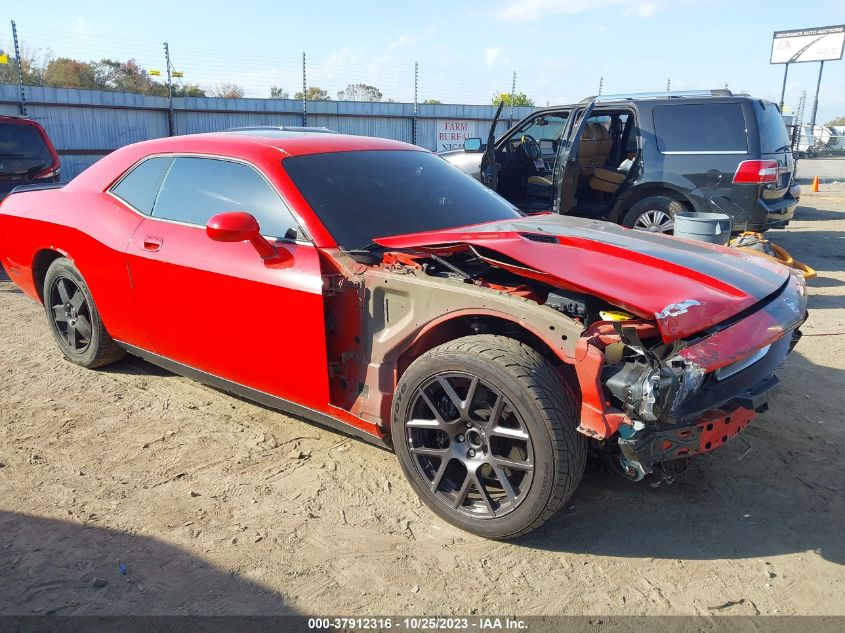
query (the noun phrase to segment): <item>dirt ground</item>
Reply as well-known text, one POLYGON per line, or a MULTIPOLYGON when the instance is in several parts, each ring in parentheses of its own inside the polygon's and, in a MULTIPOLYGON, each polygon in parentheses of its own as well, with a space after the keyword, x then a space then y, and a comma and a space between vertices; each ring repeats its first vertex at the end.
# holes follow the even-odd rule
POLYGON ((594 464, 565 510, 540 530, 515 543, 496 543, 465 534, 439 520, 417 501, 390 452, 220 393, 132 358, 93 373, 64 362, 52 341, 41 308, 16 290, 4 276, 0 282, 0 614, 449 614, 845 614, 845 477, 843 401, 845 390, 845 192, 806 194, 796 222, 770 236, 820 272, 811 286, 811 315, 799 345, 779 373, 784 383, 770 410, 728 446, 695 461, 684 478, 671 486, 630 483, 594 464))

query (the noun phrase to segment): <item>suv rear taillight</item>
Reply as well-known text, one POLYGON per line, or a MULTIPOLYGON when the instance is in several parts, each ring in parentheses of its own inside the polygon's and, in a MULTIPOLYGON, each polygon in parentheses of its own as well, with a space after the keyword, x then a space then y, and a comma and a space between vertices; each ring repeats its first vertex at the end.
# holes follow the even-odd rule
POLYGON ((779 169, 778 162, 774 160, 748 160, 740 163, 735 174, 733 181, 736 184, 761 184, 775 182, 778 177, 779 169))

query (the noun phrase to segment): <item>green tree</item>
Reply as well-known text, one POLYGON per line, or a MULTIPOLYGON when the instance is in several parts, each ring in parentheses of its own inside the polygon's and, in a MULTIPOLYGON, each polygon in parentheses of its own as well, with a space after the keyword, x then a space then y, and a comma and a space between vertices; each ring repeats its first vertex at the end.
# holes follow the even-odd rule
POLYGON ((92 90, 101 88, 97 82, 97 71, 95 65, 89 62, 83 62, 68 58, 58 58, 49 60, 43 72, 43 83, 47 86, 66 88, 74 88, 92 90))
POLYGON ((130 59, 125 62, 109 59, 103 59, 94 65, 95 71, 95 83, 99 89, 106 90, 163 96, 167 96, 167 88, 165 84, 152 81, 146 69, 141 66, 136 60, 130 59))
POLYGON ((382 101, 383 95, 381 91, 376 87, 361 83, 356 84, 350 84, 343 90, 337 92, 338 100, 353 101, 357 101, 378 102, 382 101))
POLYGON ((217 84, 217 85, 211 88, 210 96, 224 98, 243 98, 245 93, 242 87, 234 83, 228 82, 217 84))
MULTIPOLYGON (((20 63, 23 71, 23 80, 25 85, 43 85, 43 72, 45 63, 44 59, 39 59, 38 55, 34 51, 22 46, 20 63)), ((0 84, 18 84, 19 80, 17 61, 12 51, 3 48, 4 52, 8 54, 9 58, 9 63, 0 65, 0 84)), ((49 52, 44 58, 49 58, 49 52)))
POLYGON ((271 86, 269 98, 274 99, 289 99, 289 93, 281 87, 275 86, 271 86))
POLYGON ((206 92, 197 84, 182 84, 173 86, 173 97, 207 97, 206 92))
POLYGON ((829 121, 824 125, 828 126, 845 126, 845 116, 840 116, 838 117, 833 119, 829 121))
POLYGON ((311 101, 328 101, 332 99, 325 90, 316 86, 309 86, 303 95, 302 91, 297 92, 294 96, 295 99, 300 100, 304 98, 311 101))
POLYGON ((534 106, 535 104, 533 100, 523 93, 516 93, 511 99, 511 93, 497 93, 493 95, 491 102, 493 105, 497 105, 504 100, 505 106, 510 106, 512 105, 516 107, 527 106, 534 106))
POLYGON ((422 102, 422 104, 432 104, 430 105, 442 104, 442 101, 437 99, 427 99, 422 102))

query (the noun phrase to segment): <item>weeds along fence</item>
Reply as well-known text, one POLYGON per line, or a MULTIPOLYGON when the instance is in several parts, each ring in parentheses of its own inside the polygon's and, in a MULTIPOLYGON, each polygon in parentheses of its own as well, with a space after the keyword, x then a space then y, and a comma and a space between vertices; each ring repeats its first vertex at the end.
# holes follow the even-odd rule
MULTIPOLYGON (((415 112, 414 103, 328 101, 308 101, 303 109, 303 101, 291 99, 271 99, 195 97, 173 98, 172 127, 175 135, 222 131, 233 127, 259 125, 322 126, 342 133, 389 138, 419 145, 432 150, 442 150, 461 146, 464 138, 476 136, 486 138, 497 107, 485 105, 418 104, 415 112)), ((167 136, 170 132, 169 98, 141 94, 26 86, 26 113, 43 125, 57 149, 62 161, 62 180, 69 180, 108 153, 127 144, 167 136)), ((12 85, 0 85, 0 114, 17 115, 19 111, 19 87, 12 85)), ((497 134, 504 132, 509 126, 535 109, 530 107, 514 107, 512 120, 509 108, 505 108, 497 128, 497 134)))

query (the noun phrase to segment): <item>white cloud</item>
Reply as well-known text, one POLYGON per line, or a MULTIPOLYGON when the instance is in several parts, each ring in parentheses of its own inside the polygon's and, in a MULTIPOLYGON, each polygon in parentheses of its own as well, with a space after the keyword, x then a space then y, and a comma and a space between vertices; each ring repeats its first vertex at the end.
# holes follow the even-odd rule
POLYGON ((500 19, 510 21, 532 21, 554 15, 572 15, 602 9, 614 7, 624 8, 626 14, 647 17, 654 15, 658 7, 656 2, 637 0, 507 0, 502 4, 500 4, 496 14, 500 19))
POLYGON ((656 2, 638 2, 631 6, 626 11, 626 15, 636 15, 640 17, 651 17, 656 13, 658 6, 656 2))
POLYGON ((85 18, 81 17, 77 17, 75 20, 75 30, 77 34, 84 35, 88 35, 91 33, 91 29, 88 23, 85 18))
POLYGON ((483 50, 485 62, 487 66, 491 66, 496 60, 499 56, 501 52, 501 48, 497 47, 490 47, 483 50))
POLYGON ((416 35, 405 33, 392 41, 386 46, 386 50, 390 52, 403 47, 412 46, 418 43, 419 39, 416 35))

